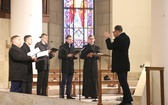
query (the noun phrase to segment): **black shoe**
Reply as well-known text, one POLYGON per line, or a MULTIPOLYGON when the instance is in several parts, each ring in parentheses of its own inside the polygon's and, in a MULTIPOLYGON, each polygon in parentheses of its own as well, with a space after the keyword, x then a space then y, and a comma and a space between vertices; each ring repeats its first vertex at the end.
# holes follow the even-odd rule
POLYGON ((60 98, 64 98, 64 95, 60 95, 60 98))
POLYGON ((70 96, 67 96, 67 99, 76 99, 70 96))
POLYGON ((97 99, 97 97, 91 97, 91 99, 97 99))
POLYGON ((86 96, 85 95, 85 99, 88 99, 90 97, 86 96))

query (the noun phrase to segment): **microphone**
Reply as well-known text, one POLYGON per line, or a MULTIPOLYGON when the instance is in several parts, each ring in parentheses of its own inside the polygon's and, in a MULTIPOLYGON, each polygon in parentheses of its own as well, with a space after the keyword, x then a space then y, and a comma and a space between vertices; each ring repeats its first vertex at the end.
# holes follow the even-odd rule
POLYGON ((59 48, 60 45, 58 43, 54 41, 50 41, 51 44, 50 45, 55 47, 58 48, 59 48))

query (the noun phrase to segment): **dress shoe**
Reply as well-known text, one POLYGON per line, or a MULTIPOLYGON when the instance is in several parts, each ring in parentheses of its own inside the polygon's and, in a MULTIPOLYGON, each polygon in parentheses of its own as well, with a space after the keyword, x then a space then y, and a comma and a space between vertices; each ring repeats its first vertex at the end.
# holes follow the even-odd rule
POLYGON ((67 96, 67 99, 76 99, 70 96, 67 96))
POLYGON ((91 97, 91 99, 97 99, 97 97, 91 97))
POLYGON ((88 99, 90 97, 86 96, 85 95, 85 99, 88 99))
POLYGON ((60 98, 64 98, 64 95, 60 95, 60 98))

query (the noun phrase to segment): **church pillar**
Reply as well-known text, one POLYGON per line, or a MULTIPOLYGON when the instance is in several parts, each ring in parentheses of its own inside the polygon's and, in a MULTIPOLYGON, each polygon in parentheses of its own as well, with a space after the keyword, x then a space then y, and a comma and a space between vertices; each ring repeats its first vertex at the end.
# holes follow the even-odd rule
MULTIPOLYGON (((168 79, 168 59, 168 45, 167 47, 168 37, 168 1, 166 0, 151 0, 152 4, 151 5, 151 25, 151 66, 161 66, 165 67, 164 76, 165 76, 164 80, 166 81, 164 82, 165 88, 165 105, 167 105, 168 104, 168 100, 166 100, 166 97, 168 97, 168 84, 166 83, 168 79)), ((160 95, 160 91, 157 90, 160 90, 160 82, 159 76, 160 76, 159 72, 153 72, 152 83, 153 83, 152 90, 153 97, 152 98, 152 105, 161 105, 160 97, 163 97, 161 96, 160 95)))
POLYGON ((39 37, 42 32, 42 0, 11 0, 11 34, 10 34, 11 36, 15 35, 19 35, 23 39, 24 36, 30 34, 28 35, 32 35, 33 41, 33 45, 32 45, 34 48, 34 44, 38 41, 40 40, 39 37))

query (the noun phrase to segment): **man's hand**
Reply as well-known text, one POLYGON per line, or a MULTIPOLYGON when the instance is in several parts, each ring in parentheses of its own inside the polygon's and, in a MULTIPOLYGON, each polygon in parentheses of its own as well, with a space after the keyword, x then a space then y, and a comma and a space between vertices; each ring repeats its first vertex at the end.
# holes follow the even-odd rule
POLYGON ((53 57, 54 56, 56 55, 56 52, 53 52, 51 53, 53 57))
POLYGON ((68 54, 67 57, 72 57, 74 55, 72 54, 68 54))
POLYGON ((52 52, 50 51, 52 50, 48 50, 48 53, 52 52))
POLYGON ((73 56, 75 56, 77 59, 78 55, 79 54, 77 54, 73 56))
POLYGON ((91 53, 87 54, 87 57, 93 57, 93 54, 95 53, 91 53))
POLYGON ((110 34, 107 32, 105 32, 104 35, 107 39, 108 38, 110 37, 110 34))
POLYGON ((37 61, 37 57, 32 57, 32 60, 36 62, 37 61))

